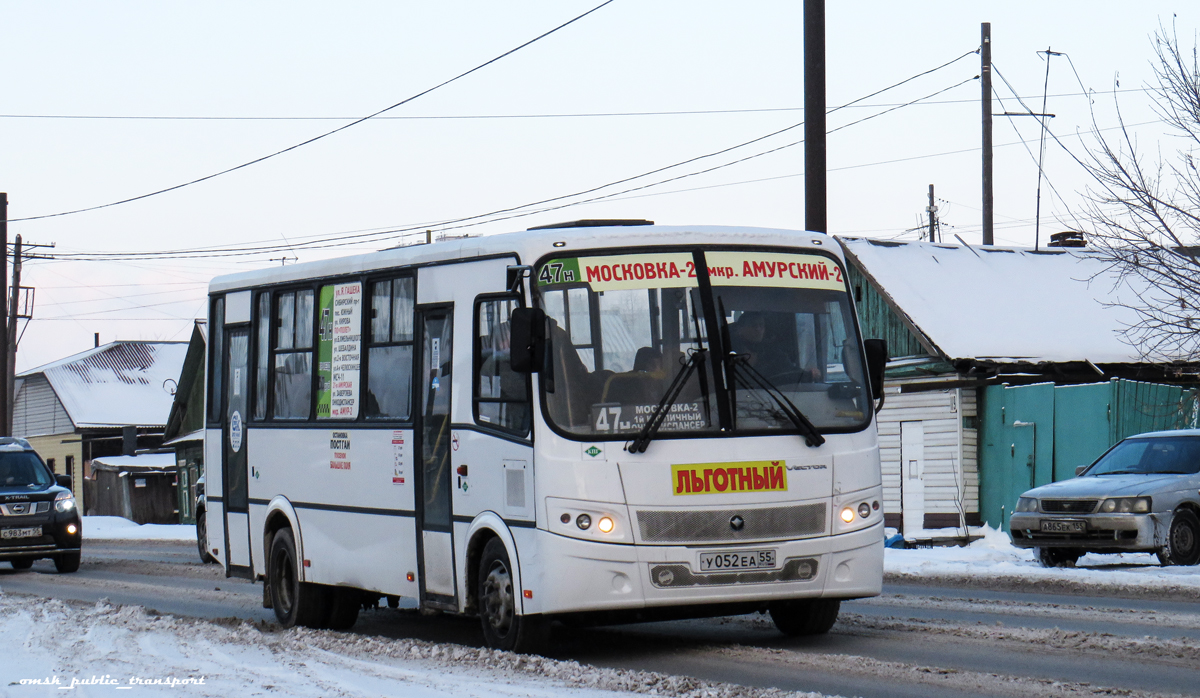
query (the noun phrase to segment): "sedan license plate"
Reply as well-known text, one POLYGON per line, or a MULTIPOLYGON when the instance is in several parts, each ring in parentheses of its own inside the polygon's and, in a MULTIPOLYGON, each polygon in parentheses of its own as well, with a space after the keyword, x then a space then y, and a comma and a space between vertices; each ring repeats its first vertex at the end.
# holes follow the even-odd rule
POLYGON ((701 552, 699 556, 701 572, 711 572, 735 570, 760 569, 772 569, 776 567, 776 549, 763 549, 758 550, 723 551, 717 552, 701 552))
POLYGON ((43 535, 42 527, 21 528, 12 528, 0 529, 0 538, 5 539, 11 539, 24 538, 39 537, 43 535))
POLYGON ((1085 521, 1072 520, 1041 520, 1041 531, 1052 533, 1083 533, 1087 530, 1085 521))

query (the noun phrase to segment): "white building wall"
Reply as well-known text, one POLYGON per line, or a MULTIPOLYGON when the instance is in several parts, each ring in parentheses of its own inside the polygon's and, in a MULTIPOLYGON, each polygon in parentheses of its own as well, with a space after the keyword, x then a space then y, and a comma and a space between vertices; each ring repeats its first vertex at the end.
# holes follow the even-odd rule
POLYGON ((977 428, 964 426, 964 421, 974 425, 977 413, 976 390, 972 388, 935 388, 936 383, 957 379, 952 377, 948 379, 901 379, 887 381, 885 403, 878 422, 884 493, 885 513, 895 515, 887 517, 894 522, 901 512, 901 482, 900 423, 908 421, 924 422, 924 495, 926 515, 954 515, 978 512, 977 428), (900 392, 917 385, 927 389, 917 392, 900 392))

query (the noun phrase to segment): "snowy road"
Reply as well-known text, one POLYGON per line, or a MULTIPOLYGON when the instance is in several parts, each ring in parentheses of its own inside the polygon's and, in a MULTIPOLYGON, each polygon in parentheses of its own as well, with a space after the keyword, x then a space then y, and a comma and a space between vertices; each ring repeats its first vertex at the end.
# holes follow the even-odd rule
MULTIPOLYGON (((824 638, 788 639, 777 634, 766 617, 743 617, 577 630, 558 628, 551 657, 603 668, 646 671, 745 686, 863 696, 1044 696, 1108 694, 1111 688, 1134 695, 1200 695, 1200 604, 1190 577, 1181 584, 1128 586, 1093 584, 1103 592, 1093 597, 1044 592, 1070 587, 1070 574, 1091 578, 1097 571, 1053 570, 1058 582, 992 574, 978 578, 937 570, 937 586, 914 584, 914 574, 894 574, 881 598, 846 603, 834 631, 824 638)), ((137 604, 173 615, 214 619, 233 618, 272 623, 271 612, 261 608, 261 586, 224 578, 216 566, 196 563, 194 547, 182 542, 90 542, 79 574, 56 576, 50 563, 39 562, 31 573, 0 568, 0 591, 94 603, 105 597, 112 604, 137 604)), ((482 641, 475 621, 425 617, 415 613, 384 609, 364 614, 353 633, 365 643, 445 643, 477 649, 482 641)), ((1117 568, 1111 579, 1148 572, 1133 566, 1117 568)), ((0 695, 32 695, 10 686, 6 694, 0 681, 0 695)), ((305 641, 330 635, 306 632, 305 641)), ((267 632, 272 642, 288 635, 267 632)), ((463 659, 464 670, 476 660, 463 659)))

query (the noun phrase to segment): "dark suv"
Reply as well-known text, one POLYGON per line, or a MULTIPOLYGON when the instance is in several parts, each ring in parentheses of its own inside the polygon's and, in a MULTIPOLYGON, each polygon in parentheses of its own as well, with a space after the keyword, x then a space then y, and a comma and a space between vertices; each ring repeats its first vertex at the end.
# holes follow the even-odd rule
POLYGON ((26 441, 20 438, 0 437, 0 561, 9 561, 14 569, 28 569, 36 559, 52 558, 59 573, 76 572, 80 566, 82 523, 70 486, 70 476, 55 475, 26 441))

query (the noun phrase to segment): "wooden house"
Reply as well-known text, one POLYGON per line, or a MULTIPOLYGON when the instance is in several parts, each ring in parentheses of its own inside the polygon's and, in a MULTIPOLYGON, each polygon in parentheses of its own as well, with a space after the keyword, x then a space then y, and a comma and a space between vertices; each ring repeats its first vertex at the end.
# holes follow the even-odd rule
MULTIPOLYGON (((1194 383, 1194 367, 1144 363, 1135 348, 1124 342, 1118 330, 1136 320, 1133 312, 1119 304, 1131 291, 1109 275, 1103 263, 1083 249, 1035 250, 846 238, 838 239, 846 253, 849 275, 864 337, 887 339, 889 350, 884 407, 878 415, 887 525, 901 529, 907 538, 926 538, 945 534, 944 529, 958 529, 958 536, 987 519, 999 525, 997 516, 984 516, 981 499, 1007 502, 1008 495, 989 492, 988 470, 1013 469, 1012 461, 999 461, 1014 427, 981 429, 988 386, 1096 384, 1119 380, 1159 383, 1194 383)), ((1043 430, 1045 458, 1053 454, 1052 431, 1043 430)))

